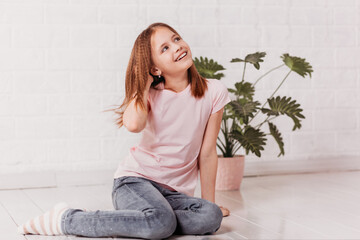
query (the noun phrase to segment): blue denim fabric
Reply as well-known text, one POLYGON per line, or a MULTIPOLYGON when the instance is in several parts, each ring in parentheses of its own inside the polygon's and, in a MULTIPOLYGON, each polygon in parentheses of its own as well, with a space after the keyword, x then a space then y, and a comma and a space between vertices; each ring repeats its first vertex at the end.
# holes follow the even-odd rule
POLYGON ((89 237, 131 237, 151 239, 160 239, 169 237, 174 234, 180 235, 185 234, 197 235, 210 234, 216 232, 220 227, 223 216, 219 207, 215 204, 209 201, 199 198, 191 197, 179 192, 166 189, 155 182, 141 177, 124 176, 114 180, 112 195, 113 203, 115 210, 111 211, 103 211, 99 210, 90 212, 85 212, 79 209, 70 209, 66 211, 62 218, 61 226, 63 231, 67 235, 73 235, 89 237))

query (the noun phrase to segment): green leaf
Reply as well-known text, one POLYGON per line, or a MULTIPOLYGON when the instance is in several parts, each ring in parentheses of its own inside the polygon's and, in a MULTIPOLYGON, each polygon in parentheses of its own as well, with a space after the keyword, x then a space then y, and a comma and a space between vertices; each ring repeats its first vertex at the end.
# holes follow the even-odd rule
POLYGON ((249 122, 249 118, 253 118, 255 113, 256 113, 259 108, 260 103, 257 101, 249 101, 246 99, 236 99, 238 100, 234 100, 229 103, 231 116, 233 118, 237 118, 240 122, 240 124, 246 124, 249 122))
POLYGON ((270 134, 273 136, 277 143, 280 149, 280 152, 278 156, 279 158, 280 156, 285 154, 284 151, 284 144, 281 134, 278 130, 276 126, 273 123, 269 122, 268 123, 270 131, 270 134))
POLYGON ((262 57, 263 59, 266 55, 266 52, 255 52, 257 53, 249 54, 245 57, 245 60, 237 58, 232 59, 230 62, 244 62, 253 64, 256 69, 259 69, 260 67, 260 62, 264 62, 263 61, 262 57))
POLYGON ((225 68, 212 59, 209 60, 207 57, 203 58, 202 55, 199 60, 196 56, 194 62, 194 63, 197 70, 202 77, 207 78, 215 79, 220 80, 225 75, 222 73, 215 73, 218 71, 225 70, 225 68))
POLYGON ((229 62, 244 62, 246 61, 239 58, 234 58, 229 62))
POLYGON ((218 135, 217 140, 217 147, 219 148, 223 155, 223 157, 233 157, 235 153, 234 152, 235 148, 236 140, 232 138, 231 132, 236 126, 235 122, 233 120, 230 129, 230 131, 227 123, 227 119, 226 119, 223 117, 221 124, 220 132, 222 133, 224 138, 224 142, 223 142, 218 135))
POLYGON ((305 119, 305 117, 300 113, 303 111, 300 107, 300 104, 296 104, 296 100, 291 101, 291 97, 286 97, 280 98, 280 96, 278 96, 275 98, 268 99, 268 104, 269 102, 270 109, 262 108, 261 111, 269 116, 273 115, 277 116, 282 115, 286 115, 290 117, 294 122, 294 126, 292 130, 296 130, 296 128, 301 129, 300 118, 305 119))
POLYGON ((293 56, 289 56, 289 54, 287 53, 285 54, 284 54, 280 57, 282 58, 284 63, 289 67, 291 71, 293 71, 297 73, 301 76, 304 77, 308 74, 310 77, 311 79, 311 72, 313 72, 312 66, 303 58, 301 58, 293 56))
POLYGON ((242 132, 237 129, 236 129, 231 133, 234 138, 238 141, 245 150, 247 155, 250 151, 260 158, 261 154, 260 150, 264 150, 264 146, 266 145, 266 141, 265 134, 258 129, 256 129, 250 126, 249 126, 244 130, 246 131, 242 132))
POLYGON ((255 88, 254 87, 251 83, 247 82, 239 82, 235 83, 235 89, 228 88, 228 91, 235 94, 238 97, 236 98, 241 98, 241 97, 246 99, 253 100, 253 97, 255 92, 255 88))

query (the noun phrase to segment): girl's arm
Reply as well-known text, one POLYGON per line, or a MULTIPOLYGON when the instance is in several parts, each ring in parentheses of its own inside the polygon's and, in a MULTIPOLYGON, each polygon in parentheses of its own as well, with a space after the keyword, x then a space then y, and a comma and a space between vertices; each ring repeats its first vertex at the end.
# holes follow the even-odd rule
POLYGON ((217 157, 216 144, 217 138, 220 129, 224 108, 215 113, 211 115, 208 121, 205 131, 201 148, 198 159, 199 161, 200 176, 201 188, 201 192, 202 198, 210 201, 215 203, 215 187, 217 167, 218 155, 217 157))
MULTIPOLYGON (((201 196, 202 198, 215 203, 215 188, 217 168, 217 164, 218 158, 216 150, 216 143, 218 134, 220 129, 224 107, 222 109, 215 113, 210 116, 205 132, 200 153, 198 158, 199 162, 200 173, 201 189, 201 196)), ((226 207, 219 206, 222 212, 224 217, 229 216, 230 212, 226 207)))
MULTIPOLYGON (((140 107, 136 107, 135 102, 135 98, 130 101, 130 102, 126 108, 123 115, 123 125, 131 132, 137 133, 142 131, 145 128, 148 114, 148 110, 147 108, 144 112, 140 107)), ((146 107, 148 106, 147 101, 151 84, 153 80, 153 78, 150 74, 149 76, 146 88, 144 92, 144 96, 143 100, 146 107)))

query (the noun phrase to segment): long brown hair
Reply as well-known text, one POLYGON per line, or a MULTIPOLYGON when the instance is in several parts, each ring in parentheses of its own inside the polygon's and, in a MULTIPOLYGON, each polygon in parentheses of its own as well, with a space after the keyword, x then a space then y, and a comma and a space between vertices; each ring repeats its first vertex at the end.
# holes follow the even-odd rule
MULTIPOLYGON (((151 37, 157 27, 165 27, 180 36, 172 27, 164 23, 153 23, 147 27, 144 31, 142 31, 135 41, 130 57, 126 72, 125 83, 125 98, 122 104, 117 108, 106 110, 104 111, 109 111, 113 110, 118 116, 116 123, 120 129, 123 125, 123 114, 128 104, 135 98, 135 106, 138 107, 139 105, 144 112, 147 108, 143 102, 144 92, 147 84, 149 71, 153 65, 153 61, 151 57, 151 37)), ((207 88, 206 79, 199 74, 194 64, 192 64, 188 71, 188 78, 191 85, 191 93, 195 98, 199 98, 203 97, 207 88)), ((156 89, 155 86, 162 82, 165 83, 166 79, 162 76, 159 78, 154 76, 154 83, 153 81, 150 87, 156 89)))

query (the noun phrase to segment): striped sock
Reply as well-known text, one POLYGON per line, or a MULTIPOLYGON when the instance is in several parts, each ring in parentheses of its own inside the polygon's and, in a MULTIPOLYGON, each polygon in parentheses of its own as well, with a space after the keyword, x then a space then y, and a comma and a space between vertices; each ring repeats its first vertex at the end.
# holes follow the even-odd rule
POLYGON ((18 227, 18 232, 22 234, 26 234, 49 235, 63 235, 64 233, 62 232, 61 225, 61 218, 64 212, 69 209, 69 207, 66 203, 62 202, 57 204, 49 211, 28 221, 24 224, 18 227))

